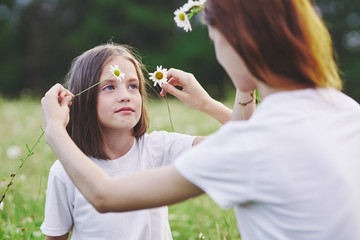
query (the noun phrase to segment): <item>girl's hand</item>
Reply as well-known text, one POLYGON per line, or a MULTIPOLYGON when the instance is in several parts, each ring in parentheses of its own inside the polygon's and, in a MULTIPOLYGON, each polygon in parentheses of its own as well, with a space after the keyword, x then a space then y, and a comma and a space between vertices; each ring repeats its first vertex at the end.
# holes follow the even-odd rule
POLYGON ((160 95, 165 96, 167 92, 176 97, 186 105, 191 108, 196 110, 203 111, 203 113, 207 105, 213 101, 213 100, 197 81, 193 74, 189 73, 176 69, 171 68, 167 73, 167 78, 168 76, 169 81, 161 86, 162 88, 160 95), (182 90, 175 88, 175 86, 181 86, 182 90))
POLYGON ((74 96, 73 94, 66 89, 60 84, 56 84, 49 90, 41 100, 43 120, 44 122, 45 135, 47 136, 50 134, 51 130, 54 126, 56 128, 60 127, 65 129, 69 121, 69 106, 71 106, 71 102, 74 96))

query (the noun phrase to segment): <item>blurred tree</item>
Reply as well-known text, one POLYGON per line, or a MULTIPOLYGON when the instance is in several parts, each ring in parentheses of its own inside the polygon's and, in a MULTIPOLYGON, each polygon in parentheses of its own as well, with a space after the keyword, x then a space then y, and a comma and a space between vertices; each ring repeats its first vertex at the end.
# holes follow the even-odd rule
POLYGON ((323 17, 332 36, 334 43, 334 47, 337 53, 340 70, 342 71, 344 83, 344 91, 355 99, 360 103, 360 81, 358 76, 360 76, 360 0, 345 0, 341 1, 329 0, 318 0, 317 2, 323 17))
MULTIPOLYGON (((176 67, 193 73, 204 87, 209 91, 211 95, 218 98, 224 96, 227 86, 231 84, 223 70, 216 61, 213 47, 208 38, 206 27, 200 23, 199 16, 192 18, 193 31, 187 33, 177 27, 173 20, 173 11, 184 4, 185 0, 155 0, 149 1, 141 0, 0 0, 0 71, 2 72, 0 94, 11 96, 17 96, 27 89, 33 94, 41 95, 52 85, 57 82, 61 82, 70 66, 72 59, 88 49, 111 40, 119 43, 131 45, 139 50, 149 71, 153 71, 158 64, 166 68, 176 67)), ((319 7, 334 39, 334 43, 339 56, 340 69, 344 72, 344 79, 346 80, 345 91, 360 102, 360 86, 357 76, 360 72, 359 56, 360 52, 360 0, 318 0, 319 7)))

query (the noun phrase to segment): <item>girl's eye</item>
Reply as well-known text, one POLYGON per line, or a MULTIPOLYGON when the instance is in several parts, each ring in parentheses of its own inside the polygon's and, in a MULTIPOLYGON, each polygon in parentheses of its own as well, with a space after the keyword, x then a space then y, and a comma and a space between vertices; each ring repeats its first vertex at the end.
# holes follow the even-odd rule
POLYGON ((113 85, 108 85, 104 87, 103 90, 111 90, 115 89, 113 85))
POLYGON ((129 89, 137 89, 138 88, 136 84, 130 84, 129 87, 129 89))

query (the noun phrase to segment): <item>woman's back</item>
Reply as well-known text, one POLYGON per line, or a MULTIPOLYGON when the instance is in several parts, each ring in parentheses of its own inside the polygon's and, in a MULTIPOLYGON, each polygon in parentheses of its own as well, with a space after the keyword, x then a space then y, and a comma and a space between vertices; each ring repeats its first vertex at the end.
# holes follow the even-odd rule
MULTIPOLYGON (((189 180, 201 188, 223 207, 235 207, 242 239, 353 239, 360 234, 358 227, 360 223, 360 208, 354 208, 360 200, 360 176, 358 172, 360 166, 360 123, 360 106, 348 97, 337 91, 329 89, 307 89, 304 90, 281 92, 270 95, 262 102, 249 122, 233 122, 226 125, 209 141, 204 142, 197 150, 198 160, 186 160, 186 154, 176 164, 178 170, 189 180), (346 121, 349 119, 359 119, 359 121, 346 121)), ((193 158, 195 151, 191 149, 193 158)))

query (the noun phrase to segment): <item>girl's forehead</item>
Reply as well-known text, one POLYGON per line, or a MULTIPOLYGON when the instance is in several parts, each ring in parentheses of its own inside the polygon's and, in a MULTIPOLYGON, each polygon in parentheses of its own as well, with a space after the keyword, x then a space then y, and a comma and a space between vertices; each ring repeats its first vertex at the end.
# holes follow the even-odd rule
POLYGON ((103 70, 103 74, 105 74, 110 73, 110 69, 116 67, 120 70, 120 72, 127 74, 136 75, 137 75, 137 71, 135 66, 133 62, 129 59, 121 56, 115 56, 105 63, 103 70))
POLYGON ((110 67, 112 65, 118 65, 119 67, 134 68, 134 70, 136 70, 134 65, 132 61, 130 59, 120 56, 116 56, 112 58, 105 64, 105 67, 110 67))

